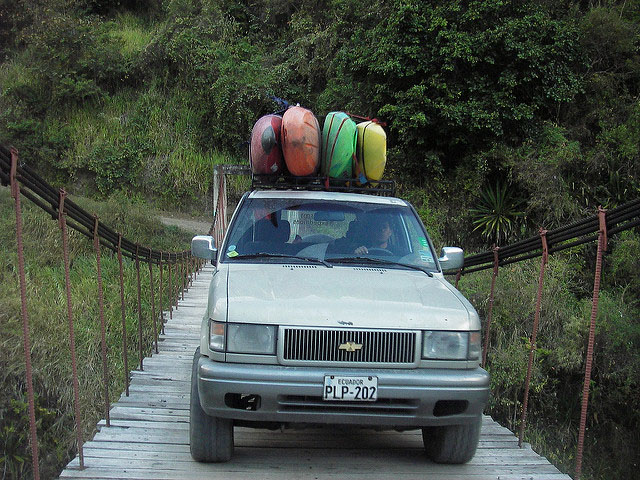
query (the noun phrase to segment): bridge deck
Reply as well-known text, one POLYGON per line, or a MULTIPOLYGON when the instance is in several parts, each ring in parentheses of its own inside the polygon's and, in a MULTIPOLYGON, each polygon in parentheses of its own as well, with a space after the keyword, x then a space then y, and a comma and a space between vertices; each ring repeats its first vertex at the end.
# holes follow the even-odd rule
POLYGON ((442 479, 482 479, 571 480, 529 447, 519 449, 514 434, 488 417, 484 417, 479 447, 473 460, 465 465, 441 465, 430 462, 424 456, 420 431, 386 432, 329 427, 317 429, 272 431, 235 427, 235 454, 230 462, 222 464, 202 464, 192 460, 189 451, 189 393, 192 356, 198 342, 199 328, 207 297, 206 293, 213 269, 209 265, 201 273, 165 328, 158 354, 144 360, 144 371, 133 371, 129 397, 123 395, 110 411, 111 427, 106 427, 103 419, 98 425, 98 433, 84 445, 85 469, 79 470, 79 458, 75 458, 61 474, 61 478, 104 479, 176 479, 201 478, 230 480, 248 478, 273 479, 369 479, 392 478, 396 480, 417 478, 442 479))

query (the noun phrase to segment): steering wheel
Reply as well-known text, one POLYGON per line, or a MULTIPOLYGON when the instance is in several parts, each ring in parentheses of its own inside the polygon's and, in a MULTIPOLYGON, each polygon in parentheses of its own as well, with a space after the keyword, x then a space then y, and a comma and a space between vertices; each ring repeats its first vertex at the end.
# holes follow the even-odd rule
POLYGON ((372 247, 367 249, 369 254, 378 255, 392 256, 395 254, 388 249, 376 247, 372 247))

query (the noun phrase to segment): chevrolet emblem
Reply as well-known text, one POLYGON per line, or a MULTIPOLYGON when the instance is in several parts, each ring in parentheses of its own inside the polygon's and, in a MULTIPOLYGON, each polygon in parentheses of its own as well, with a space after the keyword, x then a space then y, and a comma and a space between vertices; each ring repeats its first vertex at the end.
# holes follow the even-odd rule
POLYGON ((340 345, 338 346, 339 350, 345 350, 348 352, 354 352, 358 350, 361 350, 362 346, 362 344, 358 344, 354 342, 347 342, 340 345))

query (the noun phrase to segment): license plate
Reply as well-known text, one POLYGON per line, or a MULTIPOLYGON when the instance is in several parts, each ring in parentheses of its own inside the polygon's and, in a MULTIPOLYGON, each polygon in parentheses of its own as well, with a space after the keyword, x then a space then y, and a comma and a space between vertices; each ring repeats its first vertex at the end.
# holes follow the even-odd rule
POLYGON ((378 381, 377 377, 353 377, 326 375, 324 378, 324 383, 323 400, 354 401, 373 401, 377 400, 378 381))

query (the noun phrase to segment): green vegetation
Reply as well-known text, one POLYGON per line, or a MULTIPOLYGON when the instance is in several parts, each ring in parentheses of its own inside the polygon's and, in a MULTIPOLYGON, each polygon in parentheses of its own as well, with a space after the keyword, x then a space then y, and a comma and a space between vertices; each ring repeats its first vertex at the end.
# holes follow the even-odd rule
MULTIPOLYGON (((461 245, 468 251, 486 250, 493 243, 507 243, 594 213, 598 205, 611 208, 640 195, 640 0, 374 0, 365 11, 355 0, 241 2, 214 0, 0 0, 0 142, 17 146, 24 160, 57 185, 65 185, 73 192, 110 201, 115 227, 136 240, 166 235, 142 222, 128 223, 131 197, 180 211, 202 211, 211 195, 211 171, 214 164, 246 162, 246 143, 256 118, 279 109, 270 94, 310 108, 320 117, 335 109, 385 119, 389 142, 387 176, 397 180, 401 195, 413 201, 437 245, 461 245)), ((639 461, 638 396, 639 242, 637 229, 614 237, 605 264, 587 442, 585 479, 634 477, 639 461)), ((569 472, 573 467, 594 254, 594 245, 552 258, 543 309, 543 322, 532 391, 529 442, 569 472)), ((489 358, 494 381, 491 414, 516 426, 538 269, 534 262, 502 269, 489 358)), ((53 422, 52 435, 66 453, 69 423, 68 398, 53 381, 38 380, 41 423, 53 422)), ((18 328, 12 243, 7 236, 0 309, 2 328, 18 328)), ((16 425, 23 425, 21 370, 12 367, 5 376, 16 404, 1 404, 16 425)), ((490 280, 484 273, 465 276, 461 284, 483 314, 490 280)), ((59 276, 59 257, 33 248, 30 274, 59 276)), ((31 287, 37 293, 58 284, 58 295, 36 307, 41 314, 62 304, 59 283, 35 276, 31 287)), ((48 220, 29 220, 53 252, 59 249, 59 237, 48 220)), ((24 445, 24 429, 4 430, 6 445, 24 445)), ((18 446, 4 454, 19 469, 27 454, 18 446)), ((64 362, 41 359, 43 372, 63 368, 64 362)), ((78 255, 91 256, 84 239, 74 239, 78 255)), ((77 259, 73 269, 91 269, 92 261, 77 259)), ((246 179, 236 178, 233 187, 246 189, 246 179)), ((79 275, 77 287, 91 289, 79 275)), ((55 325, 64 325, 63 317, 55 314, 55 325)))
POLYGON ((475 218, 473 222, 476 226, 474 230, 482 229, 482 234, 487 240, 492 241, 497 245, 503 245, 506 240, 510 238, 516 229, 516 222, 518 218, 523 216, 524 212, 518 211, 518 201, 512 198, 512 194, 507 185, 496 184, 495 189, 490 186, 481 193, 480 203, 478 207, 470 210, 475 218))

